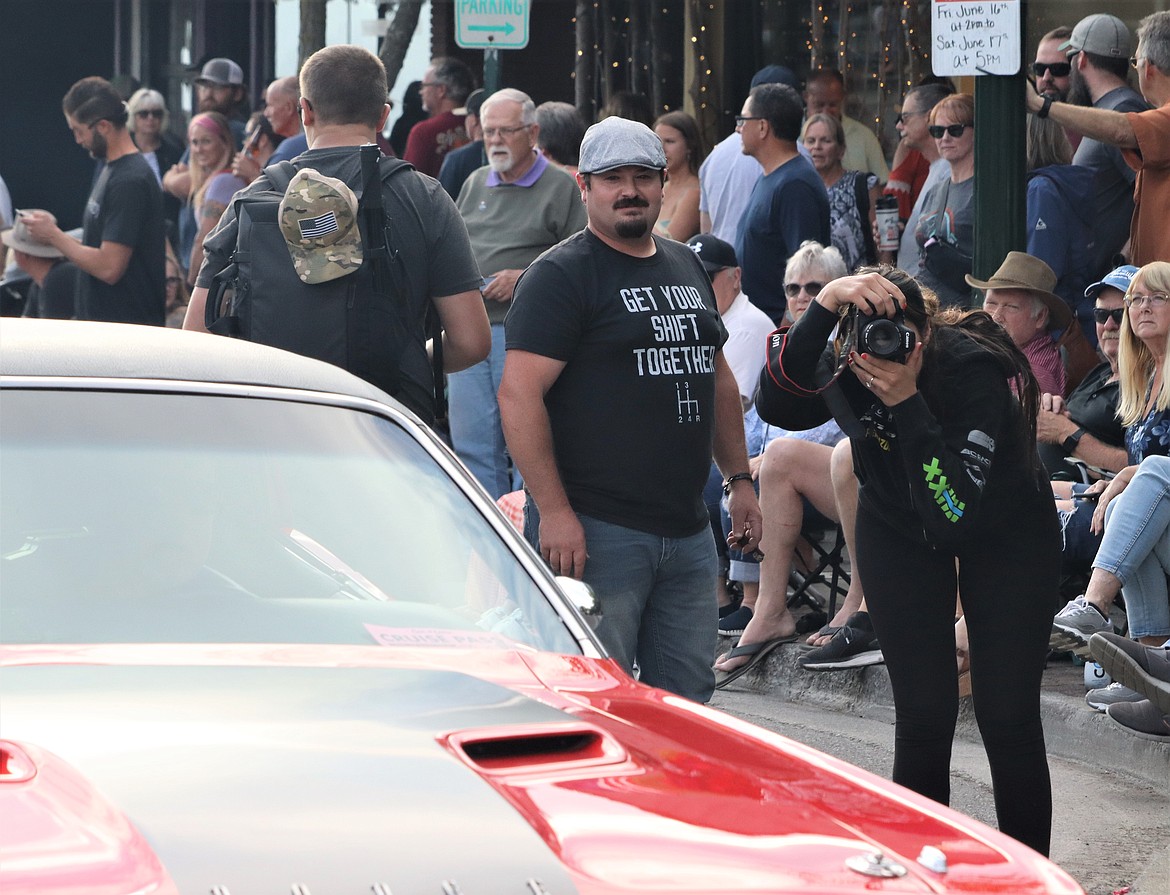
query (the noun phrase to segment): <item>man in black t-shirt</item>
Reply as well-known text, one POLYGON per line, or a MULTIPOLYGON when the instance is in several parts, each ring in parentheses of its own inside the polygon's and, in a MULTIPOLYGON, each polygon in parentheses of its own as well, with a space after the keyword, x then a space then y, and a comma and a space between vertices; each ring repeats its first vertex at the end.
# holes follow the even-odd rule
POLYGON ((29 212, 23 219, 31 236, 56 248, 82 271, 78 279, 77 317, 81 319, 156 325, 165 325, 165 233, 161 191, 153 171, 137 149, 126 126, 128 115, 124 102, 108 82, 94 76, 75 83, 62 100, 66 120, 78 145, 106 164, 89 197, 83 222, 83 238, 80 243, 62 231, 48 212, 29 212))
POLYGON ((600 599, 603 617, 597 631, 610 653, 630 671, 636 663, 643 681, 703 702, 711 697, 717 609, 712 586, 717 560, 702 495, 713 455, 727 480, 733 539, 749 552, 757 546, 763 524, 747 465, 739 390, 720 350, 726 337, 707 275, 693 253, 681 244, 651 235, 661 207, 665 157, 660 140, 646 126, 612 116, 590 128, 582 143, 578 179, 589 222, 586 229, 539 256, 519 280, 505 325, 507 350, 499 401, 506 442, 529 492, 526 533, 556 574, 585 579, 600 599))

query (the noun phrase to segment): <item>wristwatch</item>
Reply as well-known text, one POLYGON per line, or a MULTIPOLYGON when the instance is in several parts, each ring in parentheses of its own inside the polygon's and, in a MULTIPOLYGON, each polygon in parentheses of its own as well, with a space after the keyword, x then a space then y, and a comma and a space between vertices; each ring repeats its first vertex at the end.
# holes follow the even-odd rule
POLYGON ((752 482, 752 476, 750 472, 739 472, 732 475, 725 479, 722 486, 724 494, 729 496, 731 492, 731 487, 734 482, 741 480, 752 482))
POLYGON ((1048 117, 1053 100, 1051 96, 1044 94, 1041 108, 1037 111, 1036 116, 1041 119, 1044 119, 1048 117))
POLYGON ((1075 451, 1081 439, 1085 432, 1084 428, 1078 428, 1064 439, 1061 444, 1064 450, 1071 454, 1075 451))

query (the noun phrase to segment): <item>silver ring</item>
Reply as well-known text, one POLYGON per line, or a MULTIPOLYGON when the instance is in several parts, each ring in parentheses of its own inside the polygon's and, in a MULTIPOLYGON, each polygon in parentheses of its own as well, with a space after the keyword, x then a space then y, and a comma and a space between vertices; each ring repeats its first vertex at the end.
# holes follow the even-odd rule
POLYGON ((872 389, 875 380, 875 376, 871 376, 871 377, 867 384, 867 387, 872 389))

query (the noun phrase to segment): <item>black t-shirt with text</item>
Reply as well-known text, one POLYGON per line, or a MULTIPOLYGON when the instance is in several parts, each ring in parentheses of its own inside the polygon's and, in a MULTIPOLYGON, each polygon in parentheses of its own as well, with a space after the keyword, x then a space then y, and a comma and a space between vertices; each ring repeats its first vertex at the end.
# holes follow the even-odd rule
POLYGON ((687 537, 709 523, 701 492, 710 470, 715 420, 715 358, 726 337, 708 278, 693 252, 677 242, 655 238, 656 254, 642 259, 614 250, 586 229, 539 256, 518 281, 506 323, 506 347, 565 361, 566 365, 546 396, 558 467, 571 504, 577 513, 664 537, 687 537))

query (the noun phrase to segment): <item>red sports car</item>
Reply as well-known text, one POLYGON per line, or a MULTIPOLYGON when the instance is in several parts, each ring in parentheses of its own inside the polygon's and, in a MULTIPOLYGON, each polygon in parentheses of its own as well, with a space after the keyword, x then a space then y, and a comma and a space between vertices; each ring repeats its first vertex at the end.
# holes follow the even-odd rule
POLYGON ((537 893, 1078 893, 1081 889, 1054 864, 985 826, 860 770, 728 716, 638 684, 609 659, 589 628, 587 593, 572 601, 438 439, 385 395, 338 369, 277 351, 213 336, 105 324, 4 320, 0 336, 0 892, 15 893, 300 895, 537 893))

